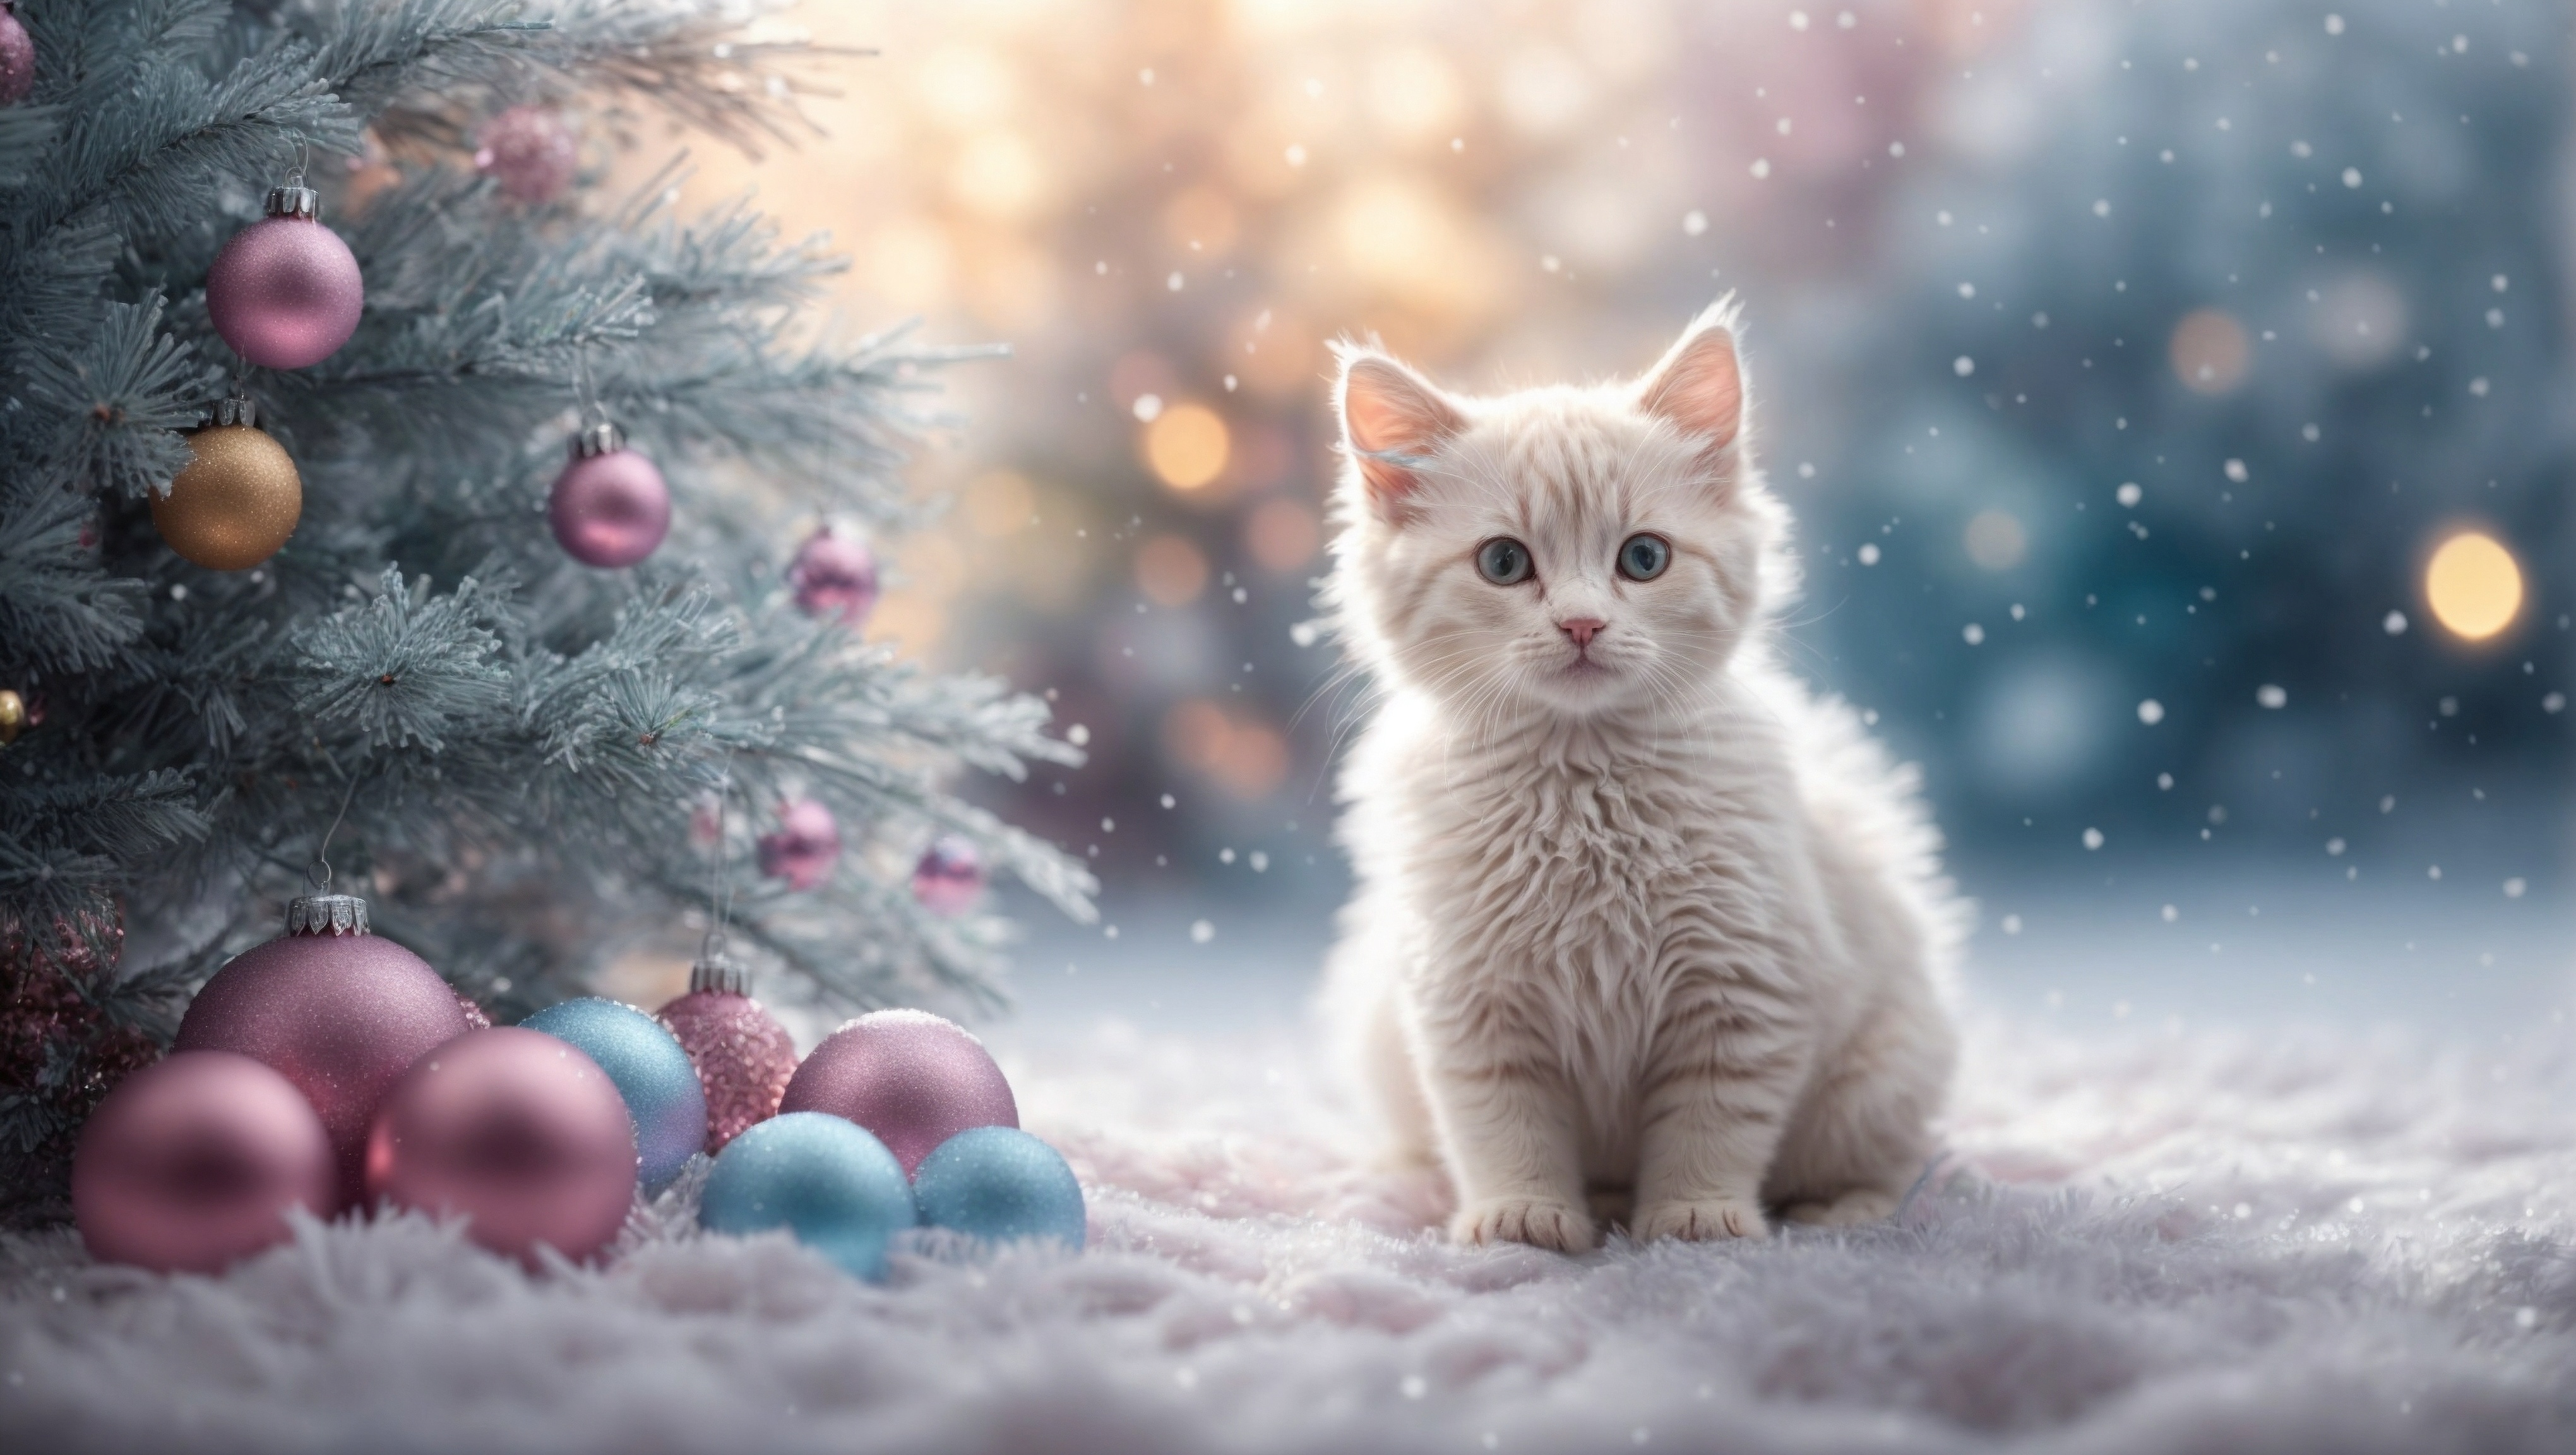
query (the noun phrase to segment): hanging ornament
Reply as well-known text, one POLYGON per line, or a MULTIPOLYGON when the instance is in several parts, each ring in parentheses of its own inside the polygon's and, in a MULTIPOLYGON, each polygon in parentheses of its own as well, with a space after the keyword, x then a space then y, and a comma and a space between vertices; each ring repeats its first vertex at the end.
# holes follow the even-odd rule
POLYGON ((28 702, 15 690, 0 689, 0 748, 14 743, 23 732, 35 723, 28 702))
POLYGON ((942 835, 924 853, 912 875, 911 886, 917 901, 938 915, 957 915, 972 907, 985 887, 985 876, 979 852, 971 842, 955 835, 942 835))
POLYGON ((855 536, 838 534, 825 524, 803 543, 786 573, 798 608, 809 617, 834 616, 852 628, 864 621, 879 594, 876 562, 865 541, 855 536))
POLYGON ((300 171, 267 195, 265 219, 237 232, 220 251, 207 276, 207 307, 217 333, 248 363, 266 368, 302 369, 330 357, 351 337, 361 317, 364 292, 359 265, 344 240, 318 221, 319 193, 303 185, 300 171))
POLYGON ((615 568, 633 565, 651 555, 667 535, 671 513, 670 493, 660 471, 649 458, 625 446, 623 435, 613 424, 601 423, 584 430, 572 447, 572 459, 551 488, 548 511, 551 526, 560 546, 577 560, 594 567, 615 568))
POLYGON ((34 80, 35 54, 33 39, 14 13, 14 0, 0 0, 0 106, 12 106, 25 99, 32 89, 34 80))
POLYGON ((525 104, 508 107, 488 120, 480 130, 472 160, 477 170, 495 179, 504 194, 521 203, 540 205, 555 200, 573 180, 578 167, 578 140, 562 114, 539 105, 525 104))
POLYGON ((921 1221, 926 1225, 950 1229, 994 1245, 1042 1238, 1079 1251, 1087 1232, 1084 1200, 1078 1181, 1061 1155, 1041 1140, 1013 1127, 987 1126, 967 1129, 944 1142, 920 1163, 913 1181, 921 1221))
POLYGON ((883 1276, 887 1245, 894 1234, 917 1223, 914 1200, 902 1167, 877 1137, 839 1117, 810 1112, 781 1115, 750 1128, 725 1147, 703 1189, 698 1220, 708 1231, 743 1235, 782 1227, 855 1276, 873 1281, 883 1276))
POLYGON ((632 1007, 600 997, 582 997, 547 1007, 519 1023, 525 1028, 552 1035, 581 1050, 609 1076, 629 1112, 639 1153, 639 1176, 648 1194, 667 1184, 707 1141, 708 1105, 695 1066, 672 1033, 652 1017, 632 1007))
POLYGON ((774 1017, 747 993, 747 976, 740 968, 713 955, 703 955, 692 970, 689 992, 662 1007, 658 1014, 696 1068, 708 1109, 704 1150, 713 1155, 752 1125, 774 1117, 798 1063, 792 1039, 774 1017))
POLYGON ((762 873, 785 880, 799 891, 813 890, 827 879, 840 854, 842 846, 835 818, 826 806, 809 798, 785 805, 780 812, 780 829, 756 841, 762 873))
POLYGON ((227 1050, 250 1056, 285 1075, 318 1111, 337 1158, 341 1198, 353 1203, 362 1195, 369 1124, 388 1089, 426 1051, 468 1031, 467 1020, 453 991, 430 966, 402 946, 369 933, 365 899, 326 893, 330 871, 321 865, 313 894, 290 901, 284 934, 236 956, 208 981, 188 1008, 173 1045, 176 1050, 227 1050))
POLYGON ((254 406, 237 391, 217 406, 213 423, 186 436, 192 460, 173 481, 167 494, 152 494, 149 504, 154 524, 168 545, 183 558, 208 569, 235 571, 257 566, 275 554, 293 533, 300 517, 301 483, 294 462, 276 441, 257 427, 254 406))
POLYGON ((236 1259, 289 1238, 286 1214, 297 1207, 325 1216, 338 1202, 337 1174, 329 1139, 314 1110, 291 1082, 260 1062, 224 1051, 181 1052, 130 1075, 96 1108, 81 1133, 71 1178, 75 1217, 84 1242, 94 1258, 162 1271, 215 1272, 236 1259))
POLYGON ((781 1112, 820 1111, 840 1116, 870 1130, 894 1153, 908 1175, 939 1145, 970 1126, 1018 1127, 1015 1099, 1005 1077, 979 1040, 945 1019, 917 1009, 878 1010, 852 1021, 824 1040, 801 1064, 781 1100, 781 1112))
POLYGON ((519 1026, 469 1032, 422 1056, 387 1093, 373 1123, 365 1158, 367 1195, 440 1217, 464 1215, 470 1240, 536 1267, 541 1244, 577 1262, 594 1256, 618 1235, 634 1196, 638 1176, 634 1127, 614 1082, 590 1057, 558 1038, 519 1026))

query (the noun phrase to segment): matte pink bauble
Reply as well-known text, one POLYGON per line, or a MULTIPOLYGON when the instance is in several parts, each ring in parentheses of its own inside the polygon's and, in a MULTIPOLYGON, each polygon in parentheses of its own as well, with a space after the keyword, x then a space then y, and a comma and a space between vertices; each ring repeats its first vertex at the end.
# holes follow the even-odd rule
POLYGON ((661 473, 649 458, 618 443, 595 447, 617 437, 599 428, 585 434, 574 458, 554 482, 547 509, 555 538, 567 553, 587 565, 606 569, 630 566, 650 556, 667 535, 673 503, 661 473))
POLYGON ((864 621, 879 592, 876 561, 864 541, 854 536, 840 535, 825 526, 802 544, 786 575, 799 609, 809 616, 834 616, 852 627, 864 621))
POLYGON ((507 108, 490 119, 481 129, 473 159, 476 169, 495 179, 503 193, 522 203, 541 204, 555 200, 573 180, 578 168, 578 142, 570 126, 560 114, 545 107, 524 104, 507 108))
POLYGON ((598 1254, 621 1230, 637 1185, 638 1159, 633 1122, 616 1086, 588 1056, 561 1039, 517 1026, 468 1033, 422 1057, 385 1098, 368 1143, 366 1165, 369 1196, 440 1216, 464 1215, 472 1242, 535 1266, 541 1244, 579 1262, 598 1254))
POLYGON ((785 880, 796 890, 811 890, 826 881, 843 848, 834 816, 825 805, 807 798, 784 806, 780 813, 780 829, 756 841, 762 873, 785 880))
POLYGON ((657 1015, 685 1050, 696 1069, 707 1101, 708 1125, 704 1151, 713 1155, 748 1127, 777 1114, 783 1094, 798 1065, 792 1038, 766 1009, 747 995, 743 972, 721 962, 702 961, 693 969, 690 992, 663 1006, 657 1015))
POLYGON ((329 1139, 311 1105, 287 1079, 258 1061, 228 1051, 191 1051, 173 1055, 127 1077, 92 1113, 80 1136, 71 1178, 75 1218, 93 1257, 165 1272, 217 1272, 233 1260, 289 1239, 287 1212, 298 1207, 326 1216, 338 1202, 336 1171, 329 1139))
POLYGON ((781 1102, 780 1112, 819 1111, 841 1116, 872 1132, 911 1174, 925 1157, 957 1132, 980 1126, 1018 1127, 1015 1099, 1003 1074, 979 1041, 952 1022, 921 1010, 878 1010, 849 1023, 820 1043, 799 1067, 781 1102))
POLYGON ((251 364, 276 369, 302 369, 330 357, 351 337, 361 317, 364 292, 359 265, 345 242, 317 219, 317 194, 297 185, 272 190, 267 218, 234 234, 218 255, 207 276, 207 303, 213 326, 234 351, 251 364))
POLYGON ((0 8, 0 106, 14 105, 25 99, 34 86, 35 50, 32 38, 11 10, 0 8))
POLYGON ((225 965, 198 993, 183 1019, 173 1049, 231 1051, 252 1057, 286 1076, 318 1112, 337 1159, 342 1204, 363 1196, 365 1147, 370 1123, 386 1091, 421 1054, 469 1029, 457 997, 436 971, 408 950, 365 930, 364 901, 351 896, 309 896, 289 905, 289 933, 244 952, 225 965))
POLYGON ((984 889, 986 880, 979 852, 971 842, 950 834, 935 841, 918 862, 910 884, 918 902, 940 915, 957 915, 972 907, 984 889))

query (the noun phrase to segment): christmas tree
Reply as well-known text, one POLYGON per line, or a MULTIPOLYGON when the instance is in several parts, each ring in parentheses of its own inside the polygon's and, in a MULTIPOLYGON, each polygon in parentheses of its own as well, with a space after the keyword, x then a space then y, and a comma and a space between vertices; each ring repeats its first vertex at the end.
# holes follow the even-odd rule
POLYGON ((672 173, 614 189, 605 180, 656 113, 746 148, 797 126, 798 46, 742 39, 747 10, 695 0, 22 0, 15 11, 36 56, 30 93, 0 111, 0 691, 0 1186, 41 1211, 87 1105, 170 1034, 189 988, 278 926, 281 905, 321 860, 372 903, 375 929, 406 943, 501 1019, 563 997, 618 951, 702 925, 712 886, 730 905, 731 944, 821 1003, 991 1002, 1000 923, 919 903, 907 884, 925 847, 946 834, 1080 918, 1093 886, 1080 866, 942 790, 947 772, 1079 759, 1046 731, 1047 707, 992 680, 929 675, 866 643, 830 593, 784 567, 818 520, 839 520, 837 564, 867 580, 850 532, 896 530, 922 516, 895 471, 923 427, 930 372, 963 355, 888 333, 851 341, 812 324, 805 304, 839 262, 815 244, 787 245, 747 206, 689 222, 670 216, 672 173), (344 345, 306 368, 256 368, 219 336, 207 275, 227 241, 260 221, 313 204, 356 259, 365 305, 344 345), (174 550, 179 478, 220 410, 282 446, 302 494, 284 549, 242 569, 211 569, 174 550), (668 479, 669 537, 631 568, 585 565, 548 529, 547 497, 574 441, 603 446, 605 424, 668 479), (793 804, 795 827, 828 830, 793 867, 754 850, 793 804))

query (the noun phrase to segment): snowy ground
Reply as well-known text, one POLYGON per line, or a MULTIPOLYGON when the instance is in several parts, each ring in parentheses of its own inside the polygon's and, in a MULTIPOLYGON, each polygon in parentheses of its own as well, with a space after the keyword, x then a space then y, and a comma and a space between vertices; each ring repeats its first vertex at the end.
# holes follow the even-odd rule
POLYGON ((2490 975, 2449 1012, 2442 976, 2300 1007, 2319 968, 2377 985, 2343 941, 2378 943, 2387 923, 2291 925, 2279 941, 2221 941, 2233 980, 2138 937, 2100 933, 2101 909, 2066 897, 2030 908, 2009 947, 1984 949, 1950 1156, 1892 1227, 1789 1232, 1761 1245, 1612 1247, 1585 1259, 1451 1248, 1425 1231, 1434 1195, 1366 1172, 1293 1017, 1298 928, 1237 926, 1202 945, 1148 915, 1061 1000, 1035 985, 1020 1030, 998 1037, 1031 1127, 1068 1150, 1093 1194, 1093 1246, 1080 1258, 1016 1255, 984 1269, 915 1256, 885 1289, 856 1285, 782 1240, 725 1241, 645 1229, 620 1263, 532 1280, 419 1220, 325 1228, 217 1279, 165 1280, 87 1265, 69 1236, 0 1241, 0 1443, 13 1450, 1430 1450, 2565 1450, 2576 1447, 2576 1055, 2548 913, 2522 939, 2483 920, 2439 941, 2490 975), (2071 973, 2051 937, 2062 914, 2110 962, 2164 972, 2133 985, 2071 973), (1225 958, 1158 968, 1152 944, 1225 958))

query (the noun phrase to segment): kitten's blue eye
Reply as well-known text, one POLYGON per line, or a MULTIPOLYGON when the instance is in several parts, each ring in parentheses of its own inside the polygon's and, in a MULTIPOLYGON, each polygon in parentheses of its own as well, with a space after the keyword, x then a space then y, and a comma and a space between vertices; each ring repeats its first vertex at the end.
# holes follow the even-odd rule
POLYGON ((1497 538, 1484 543, 1478 550, 1476 560, 1480 574, 1488 581, 1497 585, 1515 584, 1528 578, 1533 567, 1529 550, 1521 542, 1508 538, 1497 538))
POLYGON ((1632 580, 1643 582, 1654 579, 1666 569, 1671 557, 1671 548, 1668 542, 1656 535, 1642 533, 1631 537, 1620 548, 1618 564, 1621 574, 1632 580))

